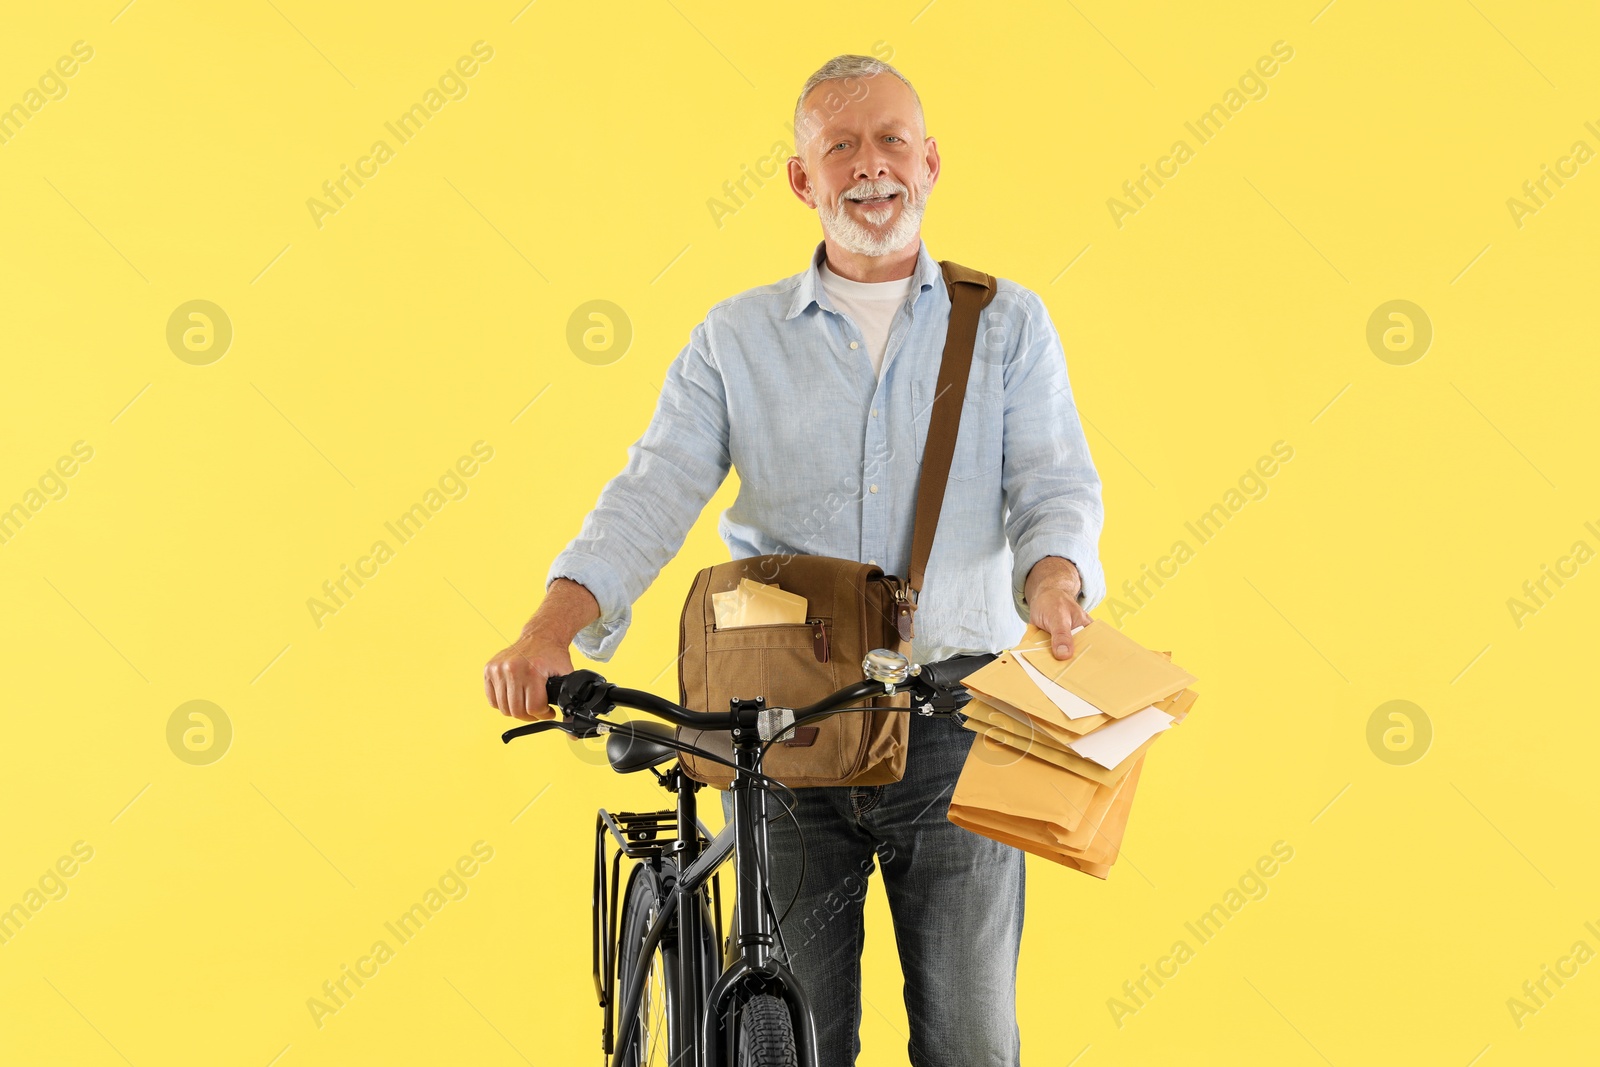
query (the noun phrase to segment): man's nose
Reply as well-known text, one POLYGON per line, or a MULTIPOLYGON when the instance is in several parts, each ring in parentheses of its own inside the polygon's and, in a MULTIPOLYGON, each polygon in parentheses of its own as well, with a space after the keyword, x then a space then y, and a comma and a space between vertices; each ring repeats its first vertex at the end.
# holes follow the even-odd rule
POLYGON ((856 172, 855 176, 856 180, 876 180, 888 177, 890 173, 886 156, 874 147, 863 152, 857 160, 856 172))

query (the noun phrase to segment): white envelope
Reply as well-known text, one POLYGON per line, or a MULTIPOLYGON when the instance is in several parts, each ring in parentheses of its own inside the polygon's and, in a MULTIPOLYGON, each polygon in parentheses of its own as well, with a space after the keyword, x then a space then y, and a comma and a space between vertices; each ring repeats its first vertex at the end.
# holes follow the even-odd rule
POLYGON ((1099 708, 1061 686, 1047 677, 1025 657, 1018 655, 1015 660, 1034 683, 1055 706, 1070 719, 1079 719, 1094 715, 1100 714, 1099 708))
POLYGON ((1079 738, 1067 746, 1071 751, 1107 769, 1113 769, 1150 738, 1170 727, 1175 718, 1155 707, 1151 706, 1109 723, 1079 738))

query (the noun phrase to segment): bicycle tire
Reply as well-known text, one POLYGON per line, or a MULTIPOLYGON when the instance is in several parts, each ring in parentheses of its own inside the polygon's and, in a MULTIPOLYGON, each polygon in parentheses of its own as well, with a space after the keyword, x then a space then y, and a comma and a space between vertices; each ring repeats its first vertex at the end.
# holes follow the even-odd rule
MULTIPOLYGON (((617 1067, 648 1067, 671 1064, 674 1049, 681 1043, 681 1036, 673 1033, 677 995, 677 945, 673 939, 665 935, 658 944, 645 979, 644 990, 640 1001, 638 1026, 627 1048, 618 1049, 612 1062, 617 1067)), ((664 887, 676 881, 675 867, 669 859, 661 864, 672 869, 670 878, 647 863, 636 863, 629 876, 618 927, 617 962, 618 988, 616 994, 620 1005, 636 971, 645 936, 665 901, 664 887)))
POLYGON ((792 1022, 787 1004, 778 997, 768 994, 760 994, 745 1002, 740 1014, 736 1063, 739 1067, 799 1067, 792 1022))

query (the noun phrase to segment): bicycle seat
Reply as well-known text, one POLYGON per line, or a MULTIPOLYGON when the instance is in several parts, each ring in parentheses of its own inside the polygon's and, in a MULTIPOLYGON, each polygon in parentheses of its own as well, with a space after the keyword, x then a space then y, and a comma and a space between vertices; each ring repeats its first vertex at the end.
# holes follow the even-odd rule
POLYGON ((650 738, 656 737, 671 741, 676 740, 676 730, 671 726, 637 718, 629 724, 635 736, 615 731, 608 734, 606 745, 607 757, 613 769, 620 773, 631 773, 661 764, 678 756, 678 749, 650 738))

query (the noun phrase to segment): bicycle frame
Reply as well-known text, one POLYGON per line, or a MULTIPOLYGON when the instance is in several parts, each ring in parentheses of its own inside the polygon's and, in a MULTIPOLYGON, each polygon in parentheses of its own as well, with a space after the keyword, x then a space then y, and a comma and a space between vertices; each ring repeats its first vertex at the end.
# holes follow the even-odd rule
POLYGON ((749 711, 749 724, 734 727, 732 737, 737 768, 732 784, 732 819, 703 850, 697 832, 697 783, 680 782, 677 792, 678 826, 692 829, 675 843, 681 871, 668 903, 661 910, 646 935, 635 974, 628 976, 615 1048, 626 1048, 636 1026, 646 972, 658 943, 676 919, 679 967, 675 1025, 670 1029, 680 1047, 668 1047, 672 1064, 699 1067, 728 1067, 732 1033, 718 1034, 728 1008, 733 1006, 741 982, 750 982, 785 1001, 793 1019, 796 1047, 802 1067, 818 1067, 814 1018, 808 997, 786 965, 772 954, 776 939, 771 917, 764 905, 767 893, 766 791, 749 772, 757 770, 762 740, 754 723, 759 701, 740 701, 734 712, 749 711), (738 956, 706 990, 707 975, 701 973, 704 956, 693 949, 706 935, 704 915, 695 900, 713 874, 732 855, 736 858, 739 886, 735 898, 738 956))
MULTIPOLYGON (((502 741, 558 728, 578 737, 593 737, 603 729, 637 737, 626 725, 596 718, 618 704, 646 711, 679 726, 730 729, 736 773, 730 785, 732 816, 724 830, 702 848, 696 793, 701 785, 676 768, 676 840, 660 847, 676 854, 678 876, 642 941, 634 974, 627 977, 618 1032, 607 1054, 626 1048, 634 1035, 646 977, 657 947, 671 929, 679 946, 669 1054, 672 1067, 728 1067, 736 1022, 729 1012, 743 992, 775 995, 789 1007, 800 1067, 818 1067, 815 1022, 809 998, 791 971, 774 953, 777 933, 769 907, 766 786, 759 770, 764 745, 759 726, 765 699, 733 700, 727 714, 694 711, 646 692, 612 685, 590 670, 546 680, 547 699, 567 711, 566 721, 541 720, 503 732, 502 741), (738 954, 712 982, 710 960, 702 951, 710 920, 696 899, 730 855, 735 857, 740 885, 734 901, 738 954)), ((788 709, 790 726, 834 712, 859 699, 911 690, 915 714, 956 714, 969 697, 958 679, 996 658, 996 653, 964 655, 907 670, 903 655, 876 649, 862 665, 871 680, 853 684, 806 708, 788 709)), ((609 1040, 613 1006, 609 1000, 615 939, 597 914, 595 934, 595 979, 607 1017, 605 1032, 609 1040), (607 937, 605 975, 601 975, 601 941, 607 937)), ((603 837, 608 829, 631 854, 624 832, 603 810, 597 828, 596 909, 604 900, 603 837)), ((650 814, 628 816, 662 829, 650 814)))

